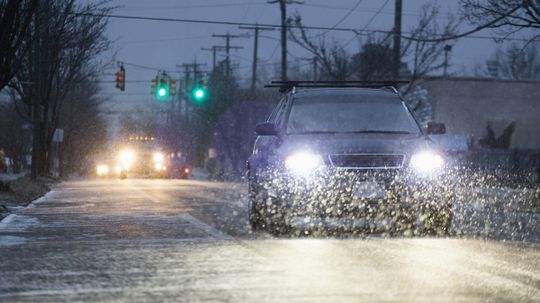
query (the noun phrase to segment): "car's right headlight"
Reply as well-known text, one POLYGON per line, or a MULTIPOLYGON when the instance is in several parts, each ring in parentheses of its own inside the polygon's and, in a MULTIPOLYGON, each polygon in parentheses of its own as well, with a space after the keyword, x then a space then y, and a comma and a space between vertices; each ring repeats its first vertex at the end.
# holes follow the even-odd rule
POLYGON ((313 172, 317 168, 323 165, 323 161, 320 155, 315 154, 308 152, 299 152, 286 157, 284 164, 286 168, 293 173, 302 176, 306 176, 313 172))

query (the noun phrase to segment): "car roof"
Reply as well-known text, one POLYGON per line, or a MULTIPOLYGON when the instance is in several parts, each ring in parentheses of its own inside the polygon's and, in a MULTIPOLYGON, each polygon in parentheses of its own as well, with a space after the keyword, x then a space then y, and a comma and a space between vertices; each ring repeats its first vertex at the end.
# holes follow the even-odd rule
POLYGON ((402 101, 401 100, 398 94, 390 89, 386 88, 366 88, 344 87, 336 87, 334 88, 300 88, 296 89, 293 95, 294 98, 299 97, 321 96, 352 95, 370 96, 377 97, 393 97, 397 100, 402 101))

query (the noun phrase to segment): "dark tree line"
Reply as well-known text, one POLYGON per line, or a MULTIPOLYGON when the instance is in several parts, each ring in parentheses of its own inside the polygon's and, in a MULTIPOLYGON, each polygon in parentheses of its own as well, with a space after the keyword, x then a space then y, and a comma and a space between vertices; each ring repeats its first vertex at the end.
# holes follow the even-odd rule
MULTIPOLYGON (((88 13, 107 14, 110 10, 105 1, 82 4, 74 0, 55 0, 53 1, 39 1, 37 6, 28 4, 25 8, 25 17, 32 10, 33 18, 29 17, 28 25, 25 32, 20 31, 21 46, 18 52, 18 64, 12 66, 16 67, 4 91, 19 116, 29 123, 34 121, 34 127, 38 126, 41 131, 33 140, 38 140, 40 149, 33 162, 41 164, 37 167, 38 175, 47 175, 51 169, 52 142, 54 131, 58 128, 64 128, 66 143, 63 156, 70 157, 69 152, 82 152, 80 159, 94 150, 74 147, 75 141, 87 146, 89 141, 101 142, 105 134, 104 120, 100 117, 97 108, 101 100, 97 100, 98 88, 94 85, 106 64, 98 60, 98 56, 111 47, 105 35, 108 18, 83 15, 88 13), (98 134, 90 128, 87 133, 79 130, 93 123, 99 126, 103 133, 98 134), (34 108, 39 109, 41 123, 35 125, 34 108), (79 118, 71 124, 68 115, 79 118), (80 137, 74 137, 72 133, 78 133, 80 137), (80 112, 85 114, 76 116, 80 112), (40 105, 35 107, 36 102, 40 105)), ((75 167, 72 162, 69 166, 72 170, 75 167)), ((31 1, 18 1, 22 3, 31 1)))

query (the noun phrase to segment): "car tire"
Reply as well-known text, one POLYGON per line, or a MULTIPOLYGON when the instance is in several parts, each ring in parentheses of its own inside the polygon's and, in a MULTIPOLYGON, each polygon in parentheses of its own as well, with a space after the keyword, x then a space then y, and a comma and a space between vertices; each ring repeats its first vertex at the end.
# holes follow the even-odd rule
MULTIPOLYGON (((286 218, 286 214, 279 201, 272 201, 272 203, 267 203, 265 206, 266 228, 268 232, 276 236, 286 235, 291 232, 291 227, 287 223, 286 218)), ((270 197, 267 199, 276 199, 270 197)))
POLYGON ((249 224, 253 230, 264 230, 274 235, 280 235, 287 234, 290 230, 285 221, 285 215, 283 211, 279 206, 280 205, 274 196, 273 198, 267 194, 265 189, 251 181, 249 184, 249 224))
POLYGON ((264 218, 264 199, 261 199, 261 193, 256 184, 249 182, 248 188, 249 204, 249 211, 248 216, 249 216, 248 220, 250 225, 253 230, 263 230, 265 225, 264 218))

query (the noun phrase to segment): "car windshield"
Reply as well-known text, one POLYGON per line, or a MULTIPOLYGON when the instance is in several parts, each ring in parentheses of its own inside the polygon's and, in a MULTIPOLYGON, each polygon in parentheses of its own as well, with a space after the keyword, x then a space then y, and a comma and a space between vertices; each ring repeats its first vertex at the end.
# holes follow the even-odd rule
POLYGON ((419 128, 412 116, 402 103, 393 98, 385 97, 348 96, 331 96, 305 97, 294 100, 287 124, 287 134, 325 133, 419 133, 419 128))

